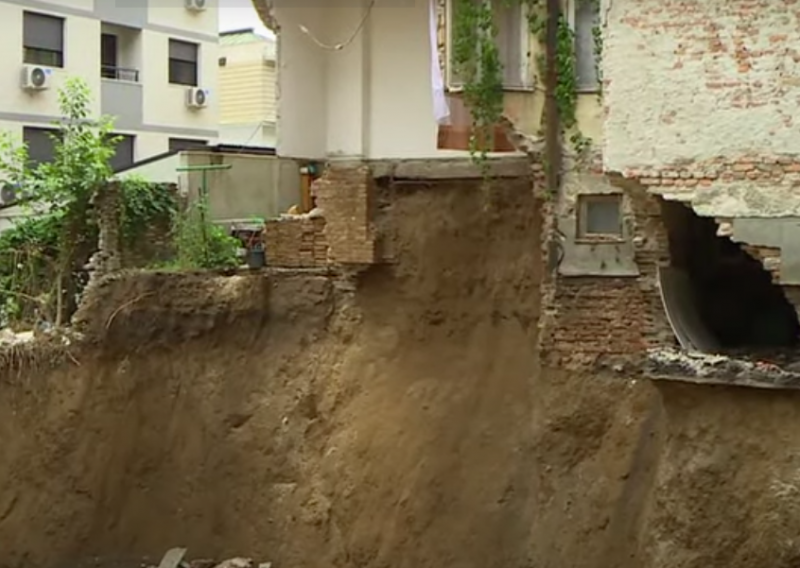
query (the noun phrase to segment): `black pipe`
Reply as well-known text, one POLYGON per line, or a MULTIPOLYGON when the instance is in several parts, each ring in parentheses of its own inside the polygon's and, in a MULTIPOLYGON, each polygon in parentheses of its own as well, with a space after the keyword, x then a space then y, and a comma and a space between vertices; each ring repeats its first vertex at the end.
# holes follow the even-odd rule
POLYGON ((546 51, 546 69, 545 86, 546 100, 545 104, 546 122, 545 134, 546 178, 547 188, 550 195, 555 197, 560 194, 562 153, 561 142, 561 127, 556 95, 558 80, 557 57, 558 43, 558 29, 561 16, 560 0, 547 0, 546 51))

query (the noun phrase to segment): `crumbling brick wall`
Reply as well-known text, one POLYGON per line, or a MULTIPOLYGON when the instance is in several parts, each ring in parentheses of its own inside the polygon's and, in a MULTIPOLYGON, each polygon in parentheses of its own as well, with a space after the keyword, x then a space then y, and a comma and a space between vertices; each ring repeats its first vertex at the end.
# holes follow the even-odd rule
MULTIPOLYGON (((591 276, 563 276, 555 265, 543 284, 543 315, 541 321, 540 348, 545 365, 564 368, 576 368, 600 365, 637 364, 643 362, 648 348, 674 343, 674 338, 662 306, 658 283, 658 267, 668 263, 669 248, 667 233, 662 219, 660 201, 639 184, 615 178, 615 183, 621 183, 631 212, 624 221, 629 224, 634 250, 634 257, 640 275, 627 277, 591 276)), ((546 247, 545 255, 551 256, 550 248, 546 247)))
POLYGON ((688 164, 703 163, 721 156, 731 164, 754 149, 767 156, 776 156, 800 146, 800 132, 793 123, 800 105, 800 84, 787 79, 800 72, 800 60, 796 47, 800 38, 800 28, 796 25, 794 0, 772 0, 766 3, 747 0, 706 0, 689 4, 676 0, 608 1, 604 11, 605 29, 603 50, 604 104, 608 113, 604 126, 605 156, 608 169, 619 172, 629 169, 670 169, 688 164))
POLYGON ((758 246, 743 244, 741 248, 753 258, 759 261, 767 272, 771 275, 772 280, 775 284, 780 282, 781 250, 775 247, 758 246))
POLYGON ((321 178, 312 183, 312 192, 316 198, 316 203, 325 219, 324 233, 329 247, 328 255, 331 262, 338 264, 368 265, 376 262, 376 232, 374 224, 375 204, 375 191, 373 175, 369 167, 364 164, 353 165, 331 164, 321 178))
POLYGON ((324 232, 326 221, 321 217, 310 217, 303 216, 294 218, 290 217, 268 220, 265 226, 264 237, 267 265, 277 267, 325 267, 328 263, 328 244, 324 232))

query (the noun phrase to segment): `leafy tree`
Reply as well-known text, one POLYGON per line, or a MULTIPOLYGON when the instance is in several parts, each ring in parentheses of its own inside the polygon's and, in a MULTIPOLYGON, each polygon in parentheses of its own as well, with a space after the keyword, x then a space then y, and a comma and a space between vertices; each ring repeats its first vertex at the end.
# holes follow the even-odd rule
POLYGON ((113 120, 107 116, 93 121, 91 92, 86 82, 79 78, 69 78, 57 94, 62 117, 53 136, 55 152, 53 162, 32 165, 26 145, 7 132, 0 133, 0 176, 20 188, 20 197, 37 213, 43 214, 49 220, 38 225, 31 223, 27 228, 32 230, 35 226, 56 230, 55 257, 50 270, 54 279, 55 313, 56 326, 69 319, 77 304, 76 296, 79 290, 78 275, 94 250, 96 243, 96 231, 92 225, 89 215, 93 195, 108 181, 113 172, 109 161, 114 155, 117 139, 111 135, 113 120))

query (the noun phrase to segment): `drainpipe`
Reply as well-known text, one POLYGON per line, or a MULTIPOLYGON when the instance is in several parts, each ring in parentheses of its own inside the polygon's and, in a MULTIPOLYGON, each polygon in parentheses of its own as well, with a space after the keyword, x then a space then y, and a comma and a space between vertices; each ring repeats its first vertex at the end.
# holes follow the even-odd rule
POLYGON ((545 220, 545 237, 547 245, 547 271, 552 277, 556 274, 563 257, 563 252, 558 220, 558 201, 561 191, 562 151, 561 140, 561 123, 559 115, 556 94, 558 82, 558 70, 556 66, 558 45, 558 30, 561 14, 560 0, 547 0, 546 46, 545 107, 546 120, 545 125, 545 168, 547 191, 552 198, 553 207, 545 207, 544 212, 551 217, 545 220))
POLYGON ((560 0, 547 0, 546 53, 546 69, 545 86, 546 100, 545 107, 546 117, 545 140, 546 172, 546 181, 549 194, 555 197, 560 194, 562 152, 561 151, 561 128, 556 96, 558 80, 558 71, 556 67, 558 43, 558 28, 561 15, 560 0))

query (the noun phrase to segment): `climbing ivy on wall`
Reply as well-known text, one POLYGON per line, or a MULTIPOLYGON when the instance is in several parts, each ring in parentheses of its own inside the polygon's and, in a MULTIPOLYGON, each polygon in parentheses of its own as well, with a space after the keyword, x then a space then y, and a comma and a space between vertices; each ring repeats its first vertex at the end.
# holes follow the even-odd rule
MULTIPOLYGON (((452 0, 455 8, 451 44, 452 48, 451 61, 455 72, 463 83, 463 95, 465 104, 470 111, 473 129, 471 148, 474 155, 485 157, 485 146, 482 142, 487 130, 500 120, 503 110, 503 68, 496 42, 497 27, 493 17, 491 1, 502 2, 507 5, 519 3, 526 9, 529 30, 537 39, 545 52, 546 12, 544 0, 452 0)), ((556 67, 557 79, 555 94, 560 122, 565 131, 571 131, 570 139, 577 151, 583 151, 591 142, 576 130, 578 93, 576 70, 575 35, 567 19, 561 14, 558 25, 556 56, 556 67)), ((602 55, 602 28, 597 24, 592 30, 597 69, 599 78, 599 62, 602 55)), ((544 76, 546 69, 544 52, 537 59, 539 72, 544 76)), ((599 0, 574 0, 599 6, 599 0)))

